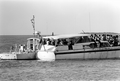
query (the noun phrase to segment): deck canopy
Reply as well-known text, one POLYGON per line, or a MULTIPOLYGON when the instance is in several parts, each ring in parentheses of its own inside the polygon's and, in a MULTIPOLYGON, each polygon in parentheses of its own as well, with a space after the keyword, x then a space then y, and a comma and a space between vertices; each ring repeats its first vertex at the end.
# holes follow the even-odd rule
POLYGON ((52 39, 59 39, 70 38, 77 37, 90 36, 92 34, 66 34, 62 35, 50 36, 42 37, 45 39, 49 39, 47 38, 52 39))
POLYGON ((40 40, 40 39, 35 37, 31 37, 31 38, 26 39, 29 41, 30 40, 35 40, 33 39, 40 40))

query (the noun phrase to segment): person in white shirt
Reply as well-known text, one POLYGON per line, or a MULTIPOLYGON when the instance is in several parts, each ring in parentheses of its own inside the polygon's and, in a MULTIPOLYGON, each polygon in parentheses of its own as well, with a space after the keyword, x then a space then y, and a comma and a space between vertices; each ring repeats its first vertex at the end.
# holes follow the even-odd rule
POLYGON ((20 45, 19 51, 20 53, 23 52, 24 48, 23 45, 20 45))

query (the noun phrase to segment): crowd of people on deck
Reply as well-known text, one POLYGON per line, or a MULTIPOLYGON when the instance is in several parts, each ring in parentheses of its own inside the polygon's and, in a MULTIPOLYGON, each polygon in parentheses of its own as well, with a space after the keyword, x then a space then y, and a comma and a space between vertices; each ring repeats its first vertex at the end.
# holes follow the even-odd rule
POLYGON ((73 49, 72 45, 74 45, 74 41, 71 39, 56 39, 58 40, 51 39, 47 38, 49 39, 41 39, 43 40, 39 43, 42 43, 44 45, 52 45, 57 46, 68 45, 68 49, 71 50, 73 49))
MULTIPOLYGON (((114 35, 110 35, 102 34, 104 35, 91 34, 89 38, 87 39, 82 39, 83 41, 90 40, 86 42, 93 42, 91 41, 96 42, 98 41, 100 43, 102 41, 108 41, 109 42, 111 46, 116 46, 120 45, 119 42, 118 35, 112 36, 114 35)), ((58 46, 61 45, 68 45, 72 43, 72 44, 75 43, 74 40, 70 39, 56 39, 58 40, 51 39, 47 38, 49 39, 43 39, 43 42, 42 42, 45 46, 45 44, 58 46)))
POLYGON ((119 46, 120 45, 119 42, 118 35, 112 36, 114 35, 110 35, 102 34, 103 35, 92 34, 90 37, 91 41, 95 41, 93 42, 99 41, 97 42, 101 43, 101 41, 108 41, 111 46, 119 46))
POLYGON ((18 53, 25 52, 27 49, 27 45, 23 44, 24 45, 20 44, 18 47, 17 44, 14 45, 16 46, 11 46, 10 48, 10 52, 20 52, 18 53))
POLYGON ((49 39, 42 39, 42 42, 40 42, 44 45, 47 44, 48 45, 52 45, 56 46, 67 45, 72 42, 73 44, 73 40, 69 39, 56 39, 58 40, 51 39, 47 38, 49 39))
MULTIPOLYGON (((99 45, 99 47, 102 47, 102 43, 100 42, 104 41, 108 41, 111 47, 112 46, 119 46, 120 44, 118 35, 111 35, 101 34, 103 35, 99 34, 100 35, 95 34, 91 34, 90 37, 89 37, 86 39, 85 40, 82 36, 81 40, 82 42, 81 43, 86 41, 89 42, 94 42, 96 45, 98 41, 99 45)), ((73 39, 56 39, 58 40, 51 39, 47 38, 49 39, 43 39, 43 42, 42 42, 45 46, 45 44, 50 45, 59 46, 64 45, 68 45, 68 49, 71 50, 73 49, 73 46, 75 42, 73 39)))

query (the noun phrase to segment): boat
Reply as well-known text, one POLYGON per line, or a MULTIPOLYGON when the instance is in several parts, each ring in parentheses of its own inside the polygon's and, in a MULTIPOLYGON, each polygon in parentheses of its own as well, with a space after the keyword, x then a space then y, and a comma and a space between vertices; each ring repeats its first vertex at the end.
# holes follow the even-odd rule
MULTIPOLYGON (((34 36, 33 38, 28 38, 27 41, 27 47, 25 51, 23 51, 23 46, 21 46, 19 51, 15 51, 8 53, 4 53, 0 54, 0 59, 7 59, 26 60, 30 60, 37 59, 43 61, 54 61, 60 59, 103 59, 116 58, 120 58, 120 42, 118 42, 120 35, 116 37, 115 37, 111 35, 108 36, 110 38, 108 38, 109 40, 106 39, 107 35, 111 33, 98 33, 91 32, 93 33, 88 32, 87 33, 71 34, 57 35, 51 36, 41 37, 40 32, 36 32, 35 34, 35 23, 34 19, 35 17, 33 14, 33 19, 31 19, 32 24, 34 33, 33 32, 34 36), (104 40, 101 40, 101 34, 107 34, 103 36, 102 36, 104 40), (38 36, 37 38, 35 35, 36 33, 38 36), (92 33, 93 34, 95 35, 93 37, 92 33), (42 42, 41 40, 42 38, 42 42)), ((116 33, 113 34, 116 35, 116 33)))
POLYGON ((46 40, 50 39, 48 40, 53 40, 58 42, 59 40, 59 44, 55 45, 50 44, 44 45, 43 43, 42 50, 40 49, 37 53, 36 58, 40 60, 47 61, 54 61, 60 59, 109 59, 120 58, 120 46, 119 41, 117 46, 113 46, 115 45, 108 43, 110 42, 106 40, 102 41, 101 40, 99 41, 91 41, 90 38, 91 34, 87 34, 83 33, 85 34, 81 33, 83 34, 72 34, 62 35, 50 36, 44 37, 42 38, 46 40), (70 40, 75 43, 72 44, 72 50, 70 47, 67 42, 66 44, 65 41, 65 40, 69 41, 70 40), (64 45, 63 43, 64 40, 64 45), (61 42, 62 40, 62 44, 61 42), (49 53, 50 51, 50 55, 49 53))
MULTIPOLYGON (((27 46, 25 50, 20 50, 20 47, 16 47, 15 49, 8 53, 4 53, 0 54, 0 59, 5 60, 35 60, 36 58, 36 54, 39 47, 39 40, 40 42, 39 38, 34 37, 32 38, 28 38, 27 41, 27 46)), ((22 44, 22 46, 23 46, 23 45, 22 44)))
POLYGON ((35 21, 34 20, 35 16, 33 14, 33 19, 32 17, 31 22, 33 27, 34 33, 33 32, 34 37, 30 38, 27 39, 27 45, 23 45, 17 46, 18 45, 14 46, 15 50, 14 48, 13 50, 13 46, 9 53, 4 53, 0 54, 0 59, 6 59, 11 60, 9 59, 14 60, 35 60, 36 58, 37 50, 39 49, 39 45, 40 39, 38 37, 34 36, 40 32, 35 32, 35 21))
POLYGON ((60 35, 50 36, 42 37, 42 41, 43 40, 45 41, 40 42, 40 38, 38 37, 28 38, 27 41, 27 45, 26 50, 21 52, 20 50, 18 51, 16 51, 18 48, 14 51, 9 53, 4 53, 0 54, 0 59, 23 60, 34 60, 49 61, 53 61, 63 59, 107 59, 116 58, 120 58, 120 44, 119 44, 116 46, 111 45, 108 41, 91 41, 90 38, 91 34, 81 33, 83 34, 78 33, 80 34, 70 34, 60 35), (69 46, 68 41, 69 43, 71 39, 72 43, 73 41, 72 48, 69 46), (47 42, 52 41, 52 44, 51 44, 47 42), (101 44, 103 46, 100 46, 100 42, 101 44), (46 43, 42 43, 45 42, 46 40, 46 43), (54 41, 54 45, 53 43, 54 41), (59 41, 59 45, 58 43, 59 41))

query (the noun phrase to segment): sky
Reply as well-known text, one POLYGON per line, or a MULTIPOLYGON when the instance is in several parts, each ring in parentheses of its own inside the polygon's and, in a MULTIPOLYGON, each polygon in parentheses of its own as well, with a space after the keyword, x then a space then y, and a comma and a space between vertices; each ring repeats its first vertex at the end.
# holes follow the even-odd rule
POLYGON ((32 25, 31 20, 33 17, 34 14, 35 18, 35 30, 41 32, 41 34, 45 35, 52 34, 53 31, 56 34, 64 34, 81 33, 82 31, 87 32, 115 32, 120 33, 120 0, 0 0, 0 35, 32 35, 33 33, 33 29, 32 25))

